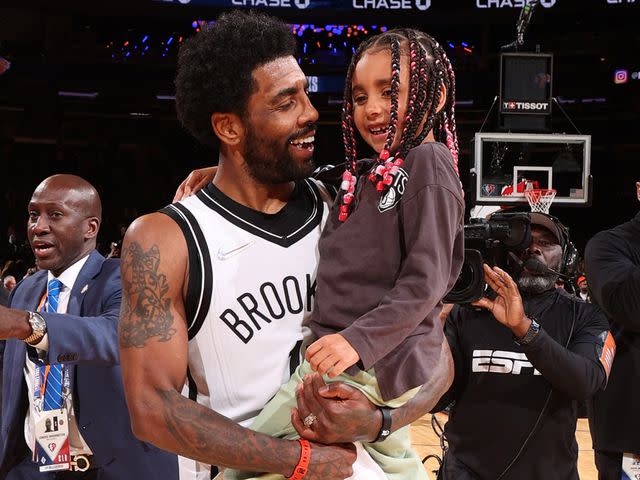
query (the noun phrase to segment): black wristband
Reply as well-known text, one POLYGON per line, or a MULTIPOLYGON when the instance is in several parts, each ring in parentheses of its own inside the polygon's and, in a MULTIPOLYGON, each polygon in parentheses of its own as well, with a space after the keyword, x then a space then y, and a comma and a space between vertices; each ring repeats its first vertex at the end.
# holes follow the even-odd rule
POLYGON ((380 442, 385 440, 391 433, 391 426, 392 422, 391 413, 391 409, 386 407, 381 406, 379 409, 382 415, 382 425, 377 437, 373 442, 380 442))

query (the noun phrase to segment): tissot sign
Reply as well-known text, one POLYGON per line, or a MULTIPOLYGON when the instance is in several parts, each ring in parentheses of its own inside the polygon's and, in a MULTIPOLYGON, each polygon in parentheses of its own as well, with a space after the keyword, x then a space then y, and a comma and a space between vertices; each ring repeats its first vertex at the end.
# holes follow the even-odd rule
POLYGON ((268 8, 294 9, 298 10, 307 9, 315 9, 356 10, 425 11, 431 7, 431 0, 156 0, 157 2, 198 6, 268 8))
POLYGON ((548 113, 550 110, 550 102, 528 102, 524 101, 502 100, 502 109, 503 113, 548 113))

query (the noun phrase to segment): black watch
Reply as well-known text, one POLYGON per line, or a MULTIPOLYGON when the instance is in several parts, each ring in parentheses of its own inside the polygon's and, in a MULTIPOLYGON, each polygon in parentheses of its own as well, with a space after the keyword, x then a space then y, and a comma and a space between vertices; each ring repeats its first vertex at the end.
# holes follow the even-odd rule
POLYGON ((532 317, 528 317, 531 321, 529 328, 526 333, 522 338, 518 338, 514 337, 515 342, 519 345, 527 345, 531 343, 537 335, 540 329, 540 326, 536 320, 532 317))
POLYGON ((382 415, 382 425, 377 437, 373 442, 380 442, 385 440, 391 433, 391 425, 392 421, 391 414, 391 409, 387 407, 382 407, 382 405, 379 409, 382 415))

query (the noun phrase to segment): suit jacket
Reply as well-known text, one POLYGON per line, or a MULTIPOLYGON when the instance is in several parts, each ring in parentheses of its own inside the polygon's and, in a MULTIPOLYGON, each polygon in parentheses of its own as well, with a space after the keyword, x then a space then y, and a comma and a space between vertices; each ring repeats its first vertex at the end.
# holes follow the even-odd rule
POLYGON ((9 292, 5 289, 3 285, 0 285, 0 305, 7 306, 9 301, 9 292))
MULTIPOLYGON (((135 438, 130 428, 130 419, 126 405, 119 361, 117 329, 121 299, 119 260, 103 258, 97 251, 93 251, 80 272, 72 290, 66 314, 42 313, 47 325, 49 348, 45 363, 63 363, 72 366, 71 376, 74 406, 79 430, 103 471, 101 478, 112 480, 174 479, 178 477, 176 456, 160 450, 135 438)), ((33 359, 37 358, 35 349, 16 339, 8 339, 5 344, 2 395, 2 417, 0 437, 0 472, 6 472, 22 460, 28 452, 24 439, 24 422, 28 401, 23 372, 27 350, 33 359)), ((48 272, 40 271, 21 282, 12 293, 11 308, 34 311, 46 290, 48 272)))

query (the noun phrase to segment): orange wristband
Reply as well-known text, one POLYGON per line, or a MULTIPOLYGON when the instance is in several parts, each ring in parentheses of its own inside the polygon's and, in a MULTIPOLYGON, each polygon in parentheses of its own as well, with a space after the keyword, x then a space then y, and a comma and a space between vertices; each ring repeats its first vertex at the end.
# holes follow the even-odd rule
POLYGON ((294 469, 293 473, 289 480, 302 480, 305 476, 308 470, 309 462, 310 464, 311 449, 310 445, 308 441, 303 439, 299 439, 298 441, 301 447, 301 451, 300 456, 298 463, 294 469))

